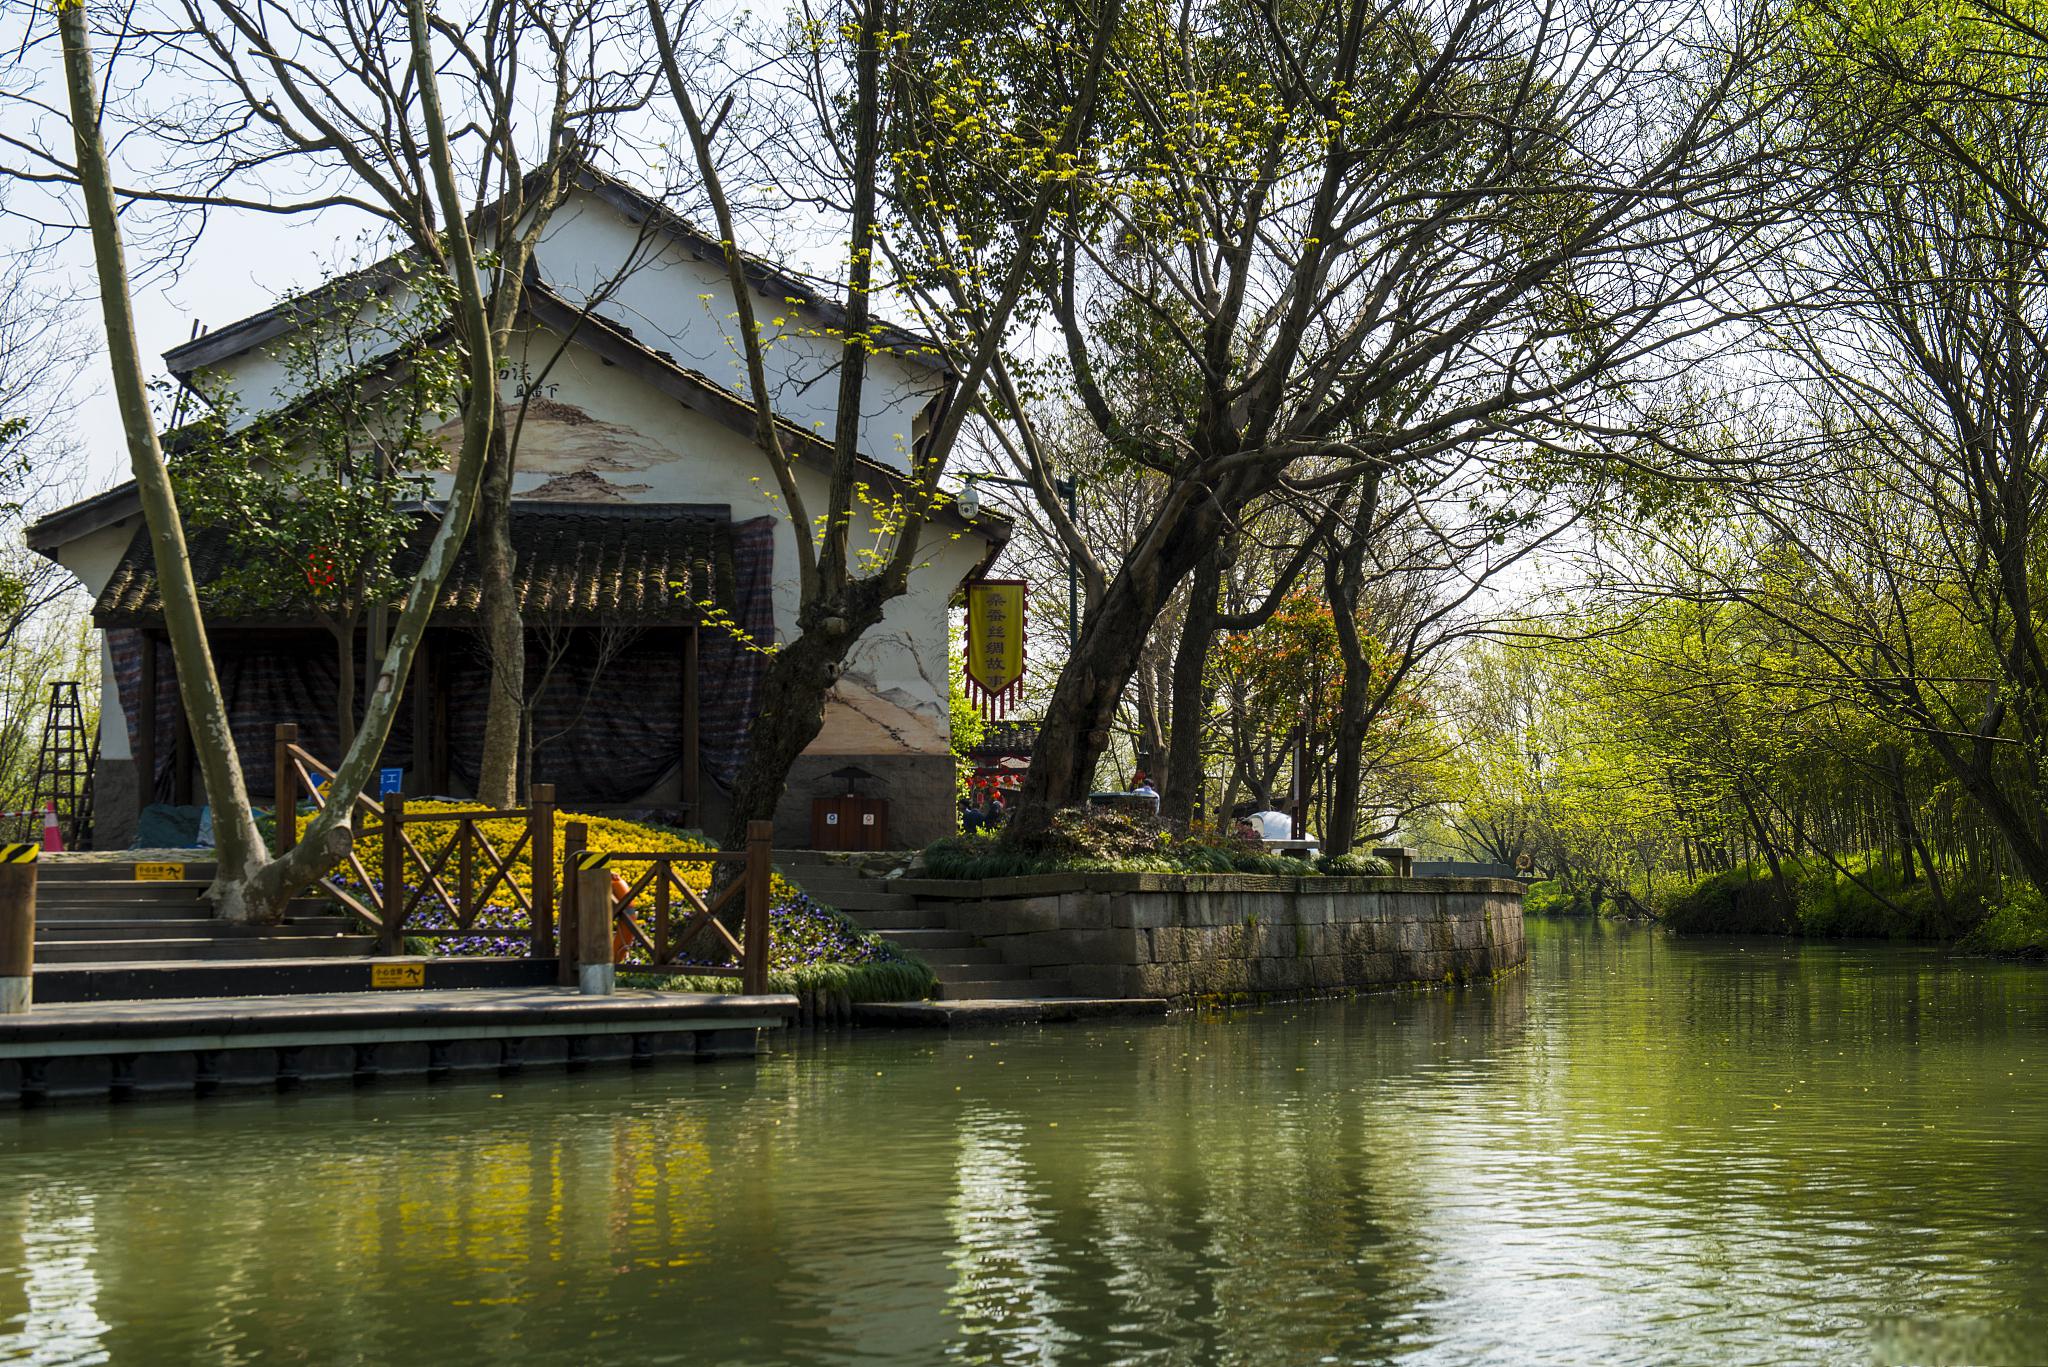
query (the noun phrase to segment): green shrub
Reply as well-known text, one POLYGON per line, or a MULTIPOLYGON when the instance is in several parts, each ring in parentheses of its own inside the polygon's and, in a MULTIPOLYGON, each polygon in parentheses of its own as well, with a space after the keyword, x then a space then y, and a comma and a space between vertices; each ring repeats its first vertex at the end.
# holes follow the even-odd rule
POLYGON ((1966 951, 2029 959, 2048 957, 2048 898, 2030 884, 2011 884, 2004 897, 1990 906, 1988 913, 1976 927, 1960 941, 1958 947, 1966 951))
POLYGON ((1388 861, 1376 855, 1353 852, 1342 855, 1322 855, 1316 861, 1317 871, 1327 876, 1340 877, 1383 877, 1392 875, 1393 870, 1388 861))
POLYGON ((1932 886, 1924 877, 1905 884, 1899 871, 1861 853, 1843 861, 1844 872, 1824 859, 1785 858, 1779 862, 1786 886, 1782 889, 1762 862, 1718 873, 1676 892, 1659 888, 1657 910, 1662 922, 1684 933, 1791 934, 1821 938, 1875 938, 1949 940, 1970 929, 1978 918, 1983 897, 1967 887, 1948 887, 1949 905, 1945 910, 1935 899, 1932 886))
POLYGON ((1583 892, 1567 888, 1560 880, 1547 880, 1530 884, 1524 894, 1524 915, 1547 916, 1591 916, 1595 912, 1583 892))

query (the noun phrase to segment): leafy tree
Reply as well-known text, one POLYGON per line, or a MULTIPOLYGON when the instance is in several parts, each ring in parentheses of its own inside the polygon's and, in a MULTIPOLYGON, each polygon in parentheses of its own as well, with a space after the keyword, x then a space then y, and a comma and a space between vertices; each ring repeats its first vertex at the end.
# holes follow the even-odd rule
MULTIPOLYGON (((407 584, 396 568, 399 555, 415 537, 433 474, 446 465, 446 454, 431 433, 460 406, 461 358, 442 343, 448 300, 438 282, 422 278, 405 296, 379 295, 365 312, 334 316, 314 298, 284 305, 299 323, 286 337, 281 359, 295 403, 241 422, 231 394, 215 393, 203 417, 180 432, 168 459, 184 516, 226 542, 225 570, 210 587, 214 606, 234 614, 311 615, 334 637, 339 681, 335 707, 343 749, 354 739, 358 709, 356 641, 367 615, 397 602, 407 584)), ((382 654, 373 631, 370 655, 382 654)))

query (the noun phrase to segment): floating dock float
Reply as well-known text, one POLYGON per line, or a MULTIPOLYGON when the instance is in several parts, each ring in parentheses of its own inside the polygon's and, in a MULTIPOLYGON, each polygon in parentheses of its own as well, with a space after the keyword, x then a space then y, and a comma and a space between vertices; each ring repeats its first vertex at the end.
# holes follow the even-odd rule
POLYGON ((750 1057, 758 1050, 758 1030, 787 1026, 798 1010, 790 994, 730 995, 635 990, 595 997, 555 986, 37 1004, 23 1014, 0 1016, 0 1107, 70 1099, 127 1099, 152 1095, 209 1095, 225 1089, 290 1087, 311 1082, 369 1083, 382 1078, 442 1079, 461 1073, 508 1073, 530 1068, 750 1057))

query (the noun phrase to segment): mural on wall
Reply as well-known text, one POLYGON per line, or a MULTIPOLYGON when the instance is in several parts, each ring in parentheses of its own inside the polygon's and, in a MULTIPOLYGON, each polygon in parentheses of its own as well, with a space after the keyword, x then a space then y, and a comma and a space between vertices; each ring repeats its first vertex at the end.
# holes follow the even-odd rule
POLYGON ((937 754, 950 750, 950 724, 946 709, 932 701, 937 693, 909 634, 882 632, 870 635, 848 660, 826 704, 823 728, 806 752, 814 754, 937 754), (907 661, 915 677, 886 678, 879 667, 885 662, 900 670, 907 661))

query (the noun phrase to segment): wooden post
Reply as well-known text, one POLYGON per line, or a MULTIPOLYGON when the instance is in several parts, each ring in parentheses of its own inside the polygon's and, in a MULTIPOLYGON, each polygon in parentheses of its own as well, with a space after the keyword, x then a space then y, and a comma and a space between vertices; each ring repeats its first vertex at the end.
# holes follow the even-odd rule
POLYGON ((193 740, 189 717, 185 710, 181 696, 175 713, 174 776, 173 801, 179 805, 192 805, 194 799, 193 774, 193 740))
POLYGON ((771 822, 756 820, 748 823, 747 834, 745 876, 746 915, 743 940, 742 987, 746 995, 760 995, 767 991, 769 910, 772 888, 771 848, 773 827, 771 822))
POLYGON ((682 686, 681 799, 689 810, 689 823, 702 828, 700 760, 701 738, 700 715, 700 646, 698 629, 693 625, 685 638, 682 671, 682 686))
POLYGON ((554 858, 555 792, 553 784, 533 784, 528 802, 529 856, 532 875, 530 892, 533 924, 533 955, 538 958, 553 957, 557 951, 554 925, 556 869, 554 858))
POLYGON ((613 995, 616 987, 616 973, 611 954, 611 875, 608 867, 586 868, 576 870, 578 954, 577 984, 583 995, 613 995))
POLYGON ((39 847, 34 843, 0 845, 0 1015, 25 1013, 31 1007, 35 925, 35 910, 39 847))
POLYGON ((587 844, 587 826, 581 822, 570 822, 565 825, 561 868, 558 925, 559 953, 557 983, 562 986, 577 986, 581 944, 578 911, 579 859, 587 844))
POLYGON ((456 820, 454 837, 457 843, 458 886, 455 904, 458 925, 466 925, 468 919, 476 914, 477 909, 472 906, 475 884, 475 830, 471 818, 463 817, 456 820))
POLYGON ((292 849, 296 842, 296 810, 298 799, 297 768, 291 750, 297 739, 297 726, 289 722, 276 725, 274 736, 274 766, 273 807, 277 831, 276 840, 277 855, 281 857, 292 849))
POLYGON ((145 627, 141 633, 140 713, 137 718, 138 816, 142 808, 156 802, 157 719, 157 697, 159 686, 157 644, 153 634, 145 627))
POLYGON ((430 736, 432 725, 430 638, 423 633, 415 654, 410 683, 413 694, 413 731, 411 769, 413 796, 427 796, 437 790, 430 785, 429 772, 430 736))
POLYGON ((381 876, 381 909, 383 917, 382 949, 385 954, 396 955, 403 951, 403 920, 407 904, 404 884, 405 872, 403 828, 405 799, 402 793, 392 793, 386 797, 383 806, 381 876))

